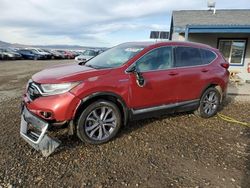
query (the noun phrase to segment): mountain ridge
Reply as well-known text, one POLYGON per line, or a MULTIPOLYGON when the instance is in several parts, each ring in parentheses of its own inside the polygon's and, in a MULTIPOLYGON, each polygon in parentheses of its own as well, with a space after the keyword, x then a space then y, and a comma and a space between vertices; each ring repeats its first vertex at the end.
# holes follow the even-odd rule
POLYGON ((36 48, 42 48, 59 49, 80 49, 78 50, 83 49, 87 49, 91 48, 100 49, 107 48, 105 47, 99 47, 89 46, 73 45, 56 45, 58 44, 52 45, 30 45, 15 43, 9 43, 4 41, 0 41, 0 47, 5 48, 27 48, 31 47, 36 48))

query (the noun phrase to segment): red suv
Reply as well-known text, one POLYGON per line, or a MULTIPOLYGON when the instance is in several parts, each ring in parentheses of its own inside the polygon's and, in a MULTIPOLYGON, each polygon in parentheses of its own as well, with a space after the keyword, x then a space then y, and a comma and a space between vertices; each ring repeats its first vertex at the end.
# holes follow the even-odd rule
POLYGON ((36 149, 41 150, 45 148, 52 150, 59 145, 55 140, 48 136, 50 128, 55 127, 67 127, 72 135, 75 132, 82 141, 93 144, 100 144, 108 141, 116 135, 122 125, 126 125, 128 121, 148 117, 157 116, 161 114, 178 112, 183 111, 195 111, 196 114, 204 118, 208 118, 215 115, 226 92, 229 75, 228 69, 229 65, 218 50, 206 45, 186 42, 170 42, 150 43, 140 42, 138 43, 125 43, 112 48, 95 57, 84 64, 78 64, 74 63, 62 65, 46 69, 33 75, 31 80, 28 82, 26 92, 23 97, 21 129, 21 136, 36 149))

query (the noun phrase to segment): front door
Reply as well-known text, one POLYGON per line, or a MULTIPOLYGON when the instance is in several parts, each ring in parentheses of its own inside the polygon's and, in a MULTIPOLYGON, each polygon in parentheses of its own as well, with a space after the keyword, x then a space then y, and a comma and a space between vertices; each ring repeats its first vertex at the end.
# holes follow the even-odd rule
POLYGON ((176 103, 178 98, 178 94, 177 90, 178 86, 178 76, 177 72, 171 69, 173 65, 173 58, 172 47, 167 46, 165 47, 160 47, 152 50, 146 54, 135 63, 136 68, 142 75, 145 81, 144 86, 139 86, 136 81, 136 77, 134 73, 130 73, 130 83, 129 92, 130 106, 134 109, 140 109, 144 108, 160 106, 160 105, 176 103))

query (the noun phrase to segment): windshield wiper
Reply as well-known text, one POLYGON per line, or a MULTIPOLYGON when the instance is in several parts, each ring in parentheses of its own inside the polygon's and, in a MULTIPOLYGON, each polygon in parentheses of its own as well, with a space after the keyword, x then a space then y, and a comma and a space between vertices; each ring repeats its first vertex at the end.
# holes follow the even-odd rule
POLYGON ((85 64, 85 66, 90 67, 96 69, 102 69, 113 68, 111 67, 106 67, 98 66, 94 66, 90 64, 85 64))
POLYGON ((86 64, 84 65, 86 66, 94 69, 98 69, 98 67, 92 65, 86 64))
POLYGON ((94 58, 96 56, 92 57, 89 59, 85 61, 80 62, 77 64, 81 65, 84 65, 90 60, 94 58))

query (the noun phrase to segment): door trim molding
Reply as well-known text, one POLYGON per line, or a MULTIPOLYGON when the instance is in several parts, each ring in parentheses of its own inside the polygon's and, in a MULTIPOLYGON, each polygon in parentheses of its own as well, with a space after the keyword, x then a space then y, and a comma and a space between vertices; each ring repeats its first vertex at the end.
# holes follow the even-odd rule
POLYGON ((196 100, 192 100, 181 102, 170 104, 166 104, 158 106, 151 107, 147 108, 137 109, 138 110, 134 109, 131 109, 133 115, 137 115, 145 113, 153 112, 156 111, 169 109, 179 107, 188 105, 193 103, 197 103, 201 100, 198 99, 194 99, 196 100))

